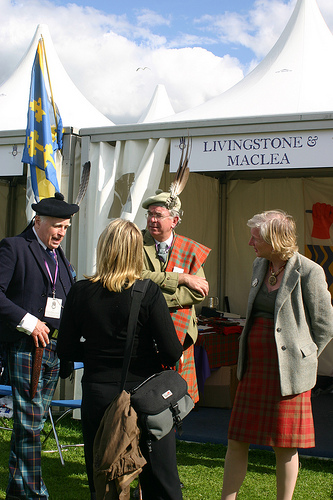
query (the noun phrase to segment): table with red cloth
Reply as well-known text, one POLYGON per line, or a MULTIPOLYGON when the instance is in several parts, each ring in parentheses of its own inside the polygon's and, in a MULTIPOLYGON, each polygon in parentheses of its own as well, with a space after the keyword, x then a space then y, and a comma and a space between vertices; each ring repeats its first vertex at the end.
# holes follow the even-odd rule
POLYGON ((197 380, 200 394, 203 392, 206 379, 210 377, 212 371, 216 370, 223 366, 232 366, 237 364, 239 344, 239 337, 242 331, 242 326, 234 322, 219 318, 206 318, 198 317, 198 327, 199 333, 197 341, 194 347, 194 352, 197 380))
POLYGON ((197 341, 195 345, 198 347, 203 347, 207 353, 210 370, 219 368, 222 366, 231 366, 237 364, 239 344, 239 338, 243 327, 239 324, 218 318, 212 318, 205 320, 199 320, 198 325, 199 333, 197 341), (205 330, 200 333, 200 327, 204 326, 205 330))
MULTIPOLYGON (((239 345, 239 338, 243 328, 244 320, 236 321, 218 317, 206 318, 203 316, 199 316, 198 321, 198 327, 199 333, 197 341, 194 347, 194 352, 197 380, 200 395, 203 395, 206 381, 212 374, 212 372, 216 372, 222 367, 233 367, 237 364, 239 345)), ((212 406, 208 403, 205 399, 205 405, 212 406)), ((214 401, 213 407, 216 403, 216 399, 214 401)))

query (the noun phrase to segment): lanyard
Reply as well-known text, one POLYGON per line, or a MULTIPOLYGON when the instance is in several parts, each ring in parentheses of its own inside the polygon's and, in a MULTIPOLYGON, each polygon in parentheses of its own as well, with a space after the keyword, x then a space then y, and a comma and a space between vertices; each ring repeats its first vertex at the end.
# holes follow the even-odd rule
POLYGON ((52 275, 49 267, 47 262, 44 259, 45 264, 52 286, 52 295, 54 299, 55 297, 56 282, 57 278, 59 265, 58 264, 58 260, 56 254, 55 255, 56 266, 54 278, 53 280, 52 275))

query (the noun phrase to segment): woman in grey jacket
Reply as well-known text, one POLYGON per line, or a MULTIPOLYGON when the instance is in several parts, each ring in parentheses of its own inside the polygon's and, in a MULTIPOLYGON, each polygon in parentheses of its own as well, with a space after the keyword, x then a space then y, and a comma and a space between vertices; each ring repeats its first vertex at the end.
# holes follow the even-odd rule
POLYGON ((247 222, 252 231, 249 245, 254 248, 257 258, 254 262, 252 279, 248 302, 247 319, 240 341, 238 368, 239 383, 229 425, 227 454, 225 464, 222 500, 235 500, 245 476, 247 468, 249 443, 272 446, 276 455, 277 500, 288 500, 292 498, 297 478, 299 465, 297 449, 314 447, 314 429, 311 402, 311 390, 316 383, 317 371, 317 358, 333 336, 333 309, 323 269, 317 264, 298 253, 294 219, 279 209, 256 215, 247 222))

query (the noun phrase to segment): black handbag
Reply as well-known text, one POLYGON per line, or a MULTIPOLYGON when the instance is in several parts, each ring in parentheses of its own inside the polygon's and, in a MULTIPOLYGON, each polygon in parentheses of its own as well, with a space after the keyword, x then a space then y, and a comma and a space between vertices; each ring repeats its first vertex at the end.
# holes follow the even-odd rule
MULTIPOLYGON (((130 391, 131 397, 131 405, 138 415, 139 424, 147 432, 151 439, 159 440, 170 432, 173 427, 177 427, 179 434, 182 432, 181 425, 184 418, 194 408, 194 403, 188 392, 187 382, 174 370, 169 369, 152 375, 138 385, 130 391)), ((127 330, 127 336, 120 388, 120 392, 124 390, 134 342, 134 334, 141 302, 146 290, 148 284, 148 280, 144 280, 135 282, 133 289, 133 295, 131 308, 127 330)))
POLYGON ((131 397, 131 404, 139 416, 140 425, 148 432, 148 434, 158 440, 168 434, 175 425, 180 436, 182 432, 182 421, 194 407, 194 403, 187 391, 188 389, 187 382, 175 370, 165 370, 150 377, 130 391, 131 397))

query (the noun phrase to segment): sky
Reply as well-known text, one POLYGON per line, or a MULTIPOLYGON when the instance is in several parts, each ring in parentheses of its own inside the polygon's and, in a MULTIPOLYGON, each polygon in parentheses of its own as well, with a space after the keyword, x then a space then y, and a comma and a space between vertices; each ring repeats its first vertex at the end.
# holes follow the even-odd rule
MULTIPOLYGON (((0 0, 0 84, 7 80, 19 63, 30 44, 38 24, 47 24, 57 53, 68 74, 77 87, 92 104, 116 124, 135 123, 146 109, 158 84, 164 84, 174 111, 179 112, 196 106, 220 94, 238 82, 260 62, 274 45, 287 23, 296 4, 296 0, 173 0, 157 2, 153 0, 79 0, 70 2, 59 0, 0 0)), ((333 0, 317 0, 318 5, 328 25, 333 33, 333 0)))

